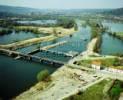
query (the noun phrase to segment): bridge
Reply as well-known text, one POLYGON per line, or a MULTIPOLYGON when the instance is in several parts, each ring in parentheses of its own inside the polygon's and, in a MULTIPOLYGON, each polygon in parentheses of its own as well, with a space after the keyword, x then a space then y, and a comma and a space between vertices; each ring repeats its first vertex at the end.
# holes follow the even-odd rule
POLYGON ((25 54, 18 52, 4 49, 0 49, 0 53, 14 58, 16 59, 20 58, 21 59, 32 61, 40 63, 47 64, 55 66, 55 67, 64 65, 66 63, 58 61, 46 58, 42 58, 37 56, 26 54, 25 54))

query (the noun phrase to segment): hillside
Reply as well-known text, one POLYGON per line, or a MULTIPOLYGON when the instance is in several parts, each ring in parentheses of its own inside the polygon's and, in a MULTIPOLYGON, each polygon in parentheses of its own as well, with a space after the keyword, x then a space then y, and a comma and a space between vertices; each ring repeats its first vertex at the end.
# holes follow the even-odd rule
POLYGON ((58 14, 66 14, 71 15, 75 14, 88 13, 97 13, 106 11, 110 11, 107 9, 38 9, 32 8, 22 7, 8 6, 4 5, 0 5, 0 13, 6 13, 21 14, 26 14, 34 12, 37 13, 35 12, 42 13, 46 13, 44 14, 49 13, 53 13, 51 12, 58 14))
POLYGON ((39 9, 35 9, 31 8, 22 7, 8 6, 0 5, 0 13, 7 13, 20 14, 24 14, 33 12, 37 11, 41 11, 39 9))
POLYGON ((105 12, 103 13, 105 14, 109 14, 119 16, 123 16, 123 8, 117 8, 119 9, 115 9, 105 12))

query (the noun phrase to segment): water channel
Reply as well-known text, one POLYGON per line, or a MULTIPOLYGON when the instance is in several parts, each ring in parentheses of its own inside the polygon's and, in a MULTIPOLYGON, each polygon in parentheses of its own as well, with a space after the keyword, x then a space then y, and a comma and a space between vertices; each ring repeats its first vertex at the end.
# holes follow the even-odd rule
MULTIPOLYGON (((112 36, 105 32, 102 36, 102 41, 101 50, 101 54, 107 55, 112 54, 110 55, 115 54, 123 54, 123 41, 117 38, 112 36)), ((123 32, 123 23, 117 23, 109 21, 110 22, 103 22, 104 27, 105 26, 108 26, 110 30, 110 31, 115 32, 123 32)))

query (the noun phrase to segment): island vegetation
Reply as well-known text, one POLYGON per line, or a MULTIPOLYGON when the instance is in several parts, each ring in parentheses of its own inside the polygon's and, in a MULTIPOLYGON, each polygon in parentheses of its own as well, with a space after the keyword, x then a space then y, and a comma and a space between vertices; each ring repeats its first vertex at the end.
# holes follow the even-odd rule
POLYGON ((88 26, 89 25, 91 28, 91 39, 97 38, 97 41, 94 48, 94 52, 95 52, 99 53, 100 51, 100 47, 102 43, 102 35, 105 30, 106 30, 101 23, 102 22, 91 21, 87 20, 86 22, 88 26))
POLYGON ((12 30, 11 29, 1 28, 0 31, 0 35, 3 35, 12 33, 12 30))

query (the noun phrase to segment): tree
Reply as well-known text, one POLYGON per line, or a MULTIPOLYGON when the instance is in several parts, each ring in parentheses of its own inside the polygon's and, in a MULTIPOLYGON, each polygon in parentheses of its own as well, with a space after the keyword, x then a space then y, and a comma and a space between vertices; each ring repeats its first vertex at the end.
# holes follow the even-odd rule
POLYGON ((56 29, 57 28, 53 28, 53 32, 54 36, 58 36, 56 29))
POLYGON ((48 69, 47 71, 46 69, 38 73, 37 78, 38 81, 42 81, 46 80, 49 76, 49 74, 48 69))
POLYGON ((74 25, 74 30, 77 31, 78 29, 78 27, 76 23, 74 25))

